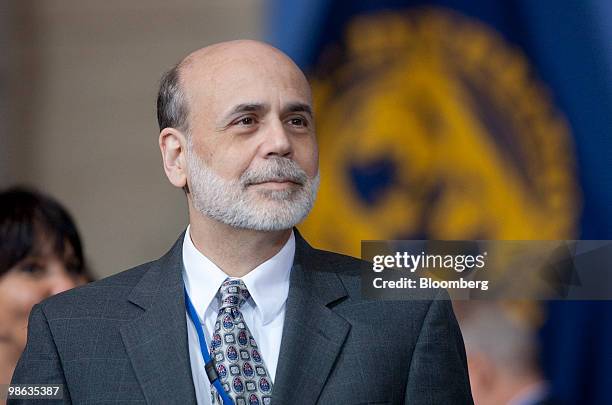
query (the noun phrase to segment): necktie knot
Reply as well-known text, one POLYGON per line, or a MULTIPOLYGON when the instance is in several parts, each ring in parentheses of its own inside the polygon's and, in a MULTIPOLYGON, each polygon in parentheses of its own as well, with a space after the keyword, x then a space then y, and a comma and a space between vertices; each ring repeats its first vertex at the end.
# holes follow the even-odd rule
POLYGON ((219 290, 218 297, 220 301, 220 310, 223 310, 227 308, 234 309, 238 309, 249 299, 250 295, 242 279, 233 278, 227 278, 222 284, 219 290))

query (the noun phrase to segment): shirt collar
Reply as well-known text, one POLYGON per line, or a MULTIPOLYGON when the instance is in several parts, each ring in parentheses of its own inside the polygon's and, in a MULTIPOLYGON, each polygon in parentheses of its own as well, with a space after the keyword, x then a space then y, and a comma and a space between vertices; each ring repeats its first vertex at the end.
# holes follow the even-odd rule
MULTIPOLYGON (((295 253, 295 237, 292 230, 290 237, 278 253, 252 270, 242 278, 254 302, 256 308, 260 314, 264 325, 272 321, 282 309, 288 296, 290 272, 292 267, 295 253)), ((201 317, 212 303, 222 283, 229 276, 198 250, 193 243, 190 236, 190 226, 187 226, 183 243, 183 258, 184 268, 183 277, 187 291, 194 306, 201 317)))

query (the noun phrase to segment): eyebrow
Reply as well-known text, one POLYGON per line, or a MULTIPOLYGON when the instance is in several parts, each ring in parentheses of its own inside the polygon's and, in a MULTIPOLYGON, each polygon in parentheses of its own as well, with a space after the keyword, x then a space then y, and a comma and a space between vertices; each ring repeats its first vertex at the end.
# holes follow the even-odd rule
MULTIPOLYGON (((247 112, 258 112, 260 113, 270 108, 268 104, 266 103, 248 102, 250 103, 242 103, 235 106, 224 115, 220 122, 219 130, 226 129, 229 125, 228 123, 237 115, 247 112)), ((292 102, 283 107, 282 114, 302 112, 309 114, 312 118, 313 114, 312 109, 308 104, 300 102, 292 102)))
POLYGON ((234 106, 234 108, 225 116, 230 116, 238 113, 249 112, 259 111, 263 110, 267 108, 267 105, 262 103, 244 103, 234 106))
POLYGON ((268 106, 263 103, 242 103, 235 106, 225 114, 224 114, 222 119, 219 122, 219 129, 224 129, 229 125, 228 122, 235 116, 242 113, 249 112, 260 112, 265 110, 268 106))
POLYGON ((286 106, 283 109, 283 113, 300 112, 304 112, 310 115, 311 116, 313 116, 312 108, 307 104, 299 102, 293 102, 295 103, 290 103, 286 106))

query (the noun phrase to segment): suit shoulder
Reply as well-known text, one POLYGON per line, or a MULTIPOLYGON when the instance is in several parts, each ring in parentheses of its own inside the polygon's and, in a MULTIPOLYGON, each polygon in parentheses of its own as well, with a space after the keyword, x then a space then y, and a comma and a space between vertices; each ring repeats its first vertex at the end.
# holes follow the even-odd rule
POLYGON ((353 297, 358 297, 361 293, 361 273, 365 266, 371 266, 368 262, 364 260, 350 256, 325 250, 313 249, 311 261, 311 268, 325 272, 334 273, 339 277, 347 291, 353 297))
POLYGON ((362 266, 369 266, 368 262, 362 259, 338 253, 319 249, 313 249, 314 260, 326 266, 333 267, 335 271, 349 276, 352 275, 359 276, 362 266))
MULTIPOLYGON (((372 263, 362 259, 338 253, 317 249, 313 249, 316 262, 323 264, 318 266, 319 270, 324 267, 333 272, 337 273, 351 297, 358 301, 362 301, 362 270, 372 270, 372 263)), ((433 289, 423 289, 411 290, 404 295, 404 301, 413 304, 417 302, 428 307, 431 302, 435 300, 448 300, 448 294, 445 290, 437 288, 433 289)), ((382 301, 397 306, 399 301, 395 300, 382 301)))
POLYGON ((64 316, 68 313, 73 316, 75 311, 88 310, 94 310, 103 306, 108 307, 108 302, 123 302, 136 285, 153 265, 155 261, 145 263, 93 282, 63 292, 43 300, 40 304, 41 308, 46 315, 51 318, 64 316))

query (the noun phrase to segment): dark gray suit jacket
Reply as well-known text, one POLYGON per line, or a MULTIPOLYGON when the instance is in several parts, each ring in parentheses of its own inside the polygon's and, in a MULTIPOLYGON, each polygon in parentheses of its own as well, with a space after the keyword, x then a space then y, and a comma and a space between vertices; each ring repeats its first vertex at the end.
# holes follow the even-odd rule
MULTIPOLYGON (((291 274, 285 321, 273 393, 273 405, 311 404, 467 404, 472 402, 462 338, 449 301, 442 300, 390 301, 368 301, 360 298, 360 263, 357 259, 312 248, 296 233, 296 254, 291 274)), ((12 384, 65 384, 65 402, 106 403, 192 404, 196 402, 189 357, 182 275, 182 234, 169 252, 158 260, 50 298, 35 306, 30 315, 27 345, 13 376, 12 384)))

